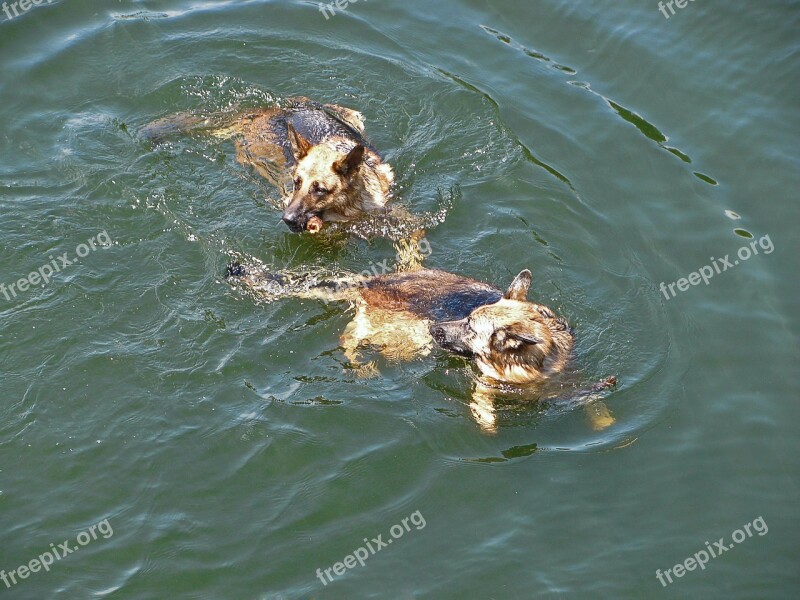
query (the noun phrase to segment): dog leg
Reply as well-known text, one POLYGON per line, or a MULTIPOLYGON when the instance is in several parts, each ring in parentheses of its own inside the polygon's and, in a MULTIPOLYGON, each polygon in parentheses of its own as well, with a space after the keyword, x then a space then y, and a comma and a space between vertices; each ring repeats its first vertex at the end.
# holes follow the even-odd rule
POLYGON ((616 420, 607 405, 601 400, 597 400, 587 405, 584 410, 590 426, 594 431, 601 431, 614 424, 616 420))
POLYGON ((568 402, 583 406, 584 412, 591 428, 595 431, 603 431, 617 422, 607 405, 603 400, 603 393, 613 389, 617 384, 617 377, 608 377, 588 388, 577 392, 566 399, 568 402))
POLYGON ((469 407, 473 418, 483 432, 491 434, 496 434, 498 429, 497 420, 496 409, 494 405, 494 398, 493 391, 478 381, 473 391, 469 407))
POLYGON ((355 318, 349 322, 340 338, 340 342, 349 364, 358 378, 372 378, 378 376, 380 373, 374 361, 369 361, 365 363, 361 363, 361 348, 368 343, 368 339, 363 337, 365 333, 363 319, 367 318, 363 314, 363 309, 359 309, 355 318))
POLYGON ((430 253, 430 247, 428 243, 424 238, 425 234, 424 230, 421 229, 414 232, 406 239, 402 239, 394 243, 397 262, 394 269, 398 272, 411 272, 423 269, 423 261, 430 253), (423 252, 423 246, 427 247, 428 252, 423 252))
POLYGON ((601 431, 613 425, 616 421, 609 408, 603 400, 596 397, 603 392, 611 389, 617 385, 617 378, 612 376, 594 385, 588 392, 584 392, 587 402, 584 409, 590 427, 595 431, 601 431))

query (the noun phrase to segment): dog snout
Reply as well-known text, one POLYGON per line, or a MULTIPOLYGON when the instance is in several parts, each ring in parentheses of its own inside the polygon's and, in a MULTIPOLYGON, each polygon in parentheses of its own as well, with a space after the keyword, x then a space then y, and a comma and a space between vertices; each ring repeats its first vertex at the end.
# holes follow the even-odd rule
POLYGON ((465 341, 465 333, 462 322, 445 322, 443 323, 435 323, 429 326, 429 331, 433 339, 439 346, 448 351, 464 357, 472 357, 473 353, 465 341))
POLYGON ((429 327, 429 331, 431 335, 436 342, 441 345, 445 342, 447 338, 446 333, 443 326, 439 324, 433 324, 429 327))
POLYGON ((283 214, 282 219, 292 232, 300 232, 304 231, 308 220, 308 216, 302 213, 292 209, 287 209, 283 214))

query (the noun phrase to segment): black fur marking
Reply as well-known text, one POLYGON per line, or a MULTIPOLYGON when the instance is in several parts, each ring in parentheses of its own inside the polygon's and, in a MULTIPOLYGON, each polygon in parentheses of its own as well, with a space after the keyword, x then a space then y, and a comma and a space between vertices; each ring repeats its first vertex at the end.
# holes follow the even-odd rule
POLYGON ((317 145, 332 137, 342 137, 363 145, 374 152, 378 153, 358 131, 335 115, 321 107, 302 105, 295 108, 291 108, 272 117, 271 123, 273 132, 281 147, 288 165, 293 166, 295 162, 288 134, 288 124, 291 123, 297 133, 307 140, 313 145, 317 145))
POLYGON ((437 297, 437 305, 433 306, 427 305, 423 302, 412 301, 411 306, 415 313, 424 313, 435 322, 458 320, 466 318, 472 311, 481 306, 495 303, 502 298, 502 293, 498 290, 468 290, 449 292, 437 297))
POLYGON ((368 281, 365 286, 380 296, 402 304, 408 310, 419 317, 436 322, 457 320, 465 318, 476 308, 499 301, 503 295, 502 291, 482 282, 440 271, 428 269, 410 273, 401 273, 378 277, 368 281))

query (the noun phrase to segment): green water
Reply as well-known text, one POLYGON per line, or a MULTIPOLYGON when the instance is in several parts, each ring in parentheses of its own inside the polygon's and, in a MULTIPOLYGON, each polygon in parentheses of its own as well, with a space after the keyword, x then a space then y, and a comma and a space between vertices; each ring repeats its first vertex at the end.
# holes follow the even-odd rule
POLYGON ((79 550, 0 590, 1 598, 251 599, 790 598, 800 597, 798 266, 800 3, 697 0, 665 19, 655 2, 612 1, 362 0, 326 19, 314 1, 64 1, 35 5, 11 20, 0 12, 0 283, 7 287, 54 260, 61 270, 48 283, 0 296, 0 568, 8 573, 68 539, 79 550), (214 111, 262 105, 300 94, 362 110, 369 134, 398 174, 397 199, 419 213, 447 208, 445 221, 429 230, 430 265, 504 286, 524 267, 534 272, 533 297, 568 317, 578 336, 574 365, 586 382, 614 373, 621 383, 606 401, 617 422, 600 432, 591 428, 585 410, 533 406, 503 414, 498 427, 487 431, 472 419, 470 369, 462 360, 440 354, 401 365, 379 361, 380 377, 363 380, 347 369, 338 338, 349 318, 343 307, 293 299, 259 304, 221 279, 231 254, 250 256, 282 269, 334 267, 358 272, 395 254, 385 238, 336 244, 289 233, 272 207, 277 191, 234 162, 231 142, 195 136, 151 147, 137 133, 149 121, 181 110, 214 111), (663 587, 656 576, 761 517, 767 528, 663 587), (760 252, 668 298, 659 290, 752 243, 760 252), (380 535, 394 542, 324 585, 317 576, 380 535), (78 246, 105 232, 96 248, 78 246), (79 262, 59 267, 62 253, 79 262))

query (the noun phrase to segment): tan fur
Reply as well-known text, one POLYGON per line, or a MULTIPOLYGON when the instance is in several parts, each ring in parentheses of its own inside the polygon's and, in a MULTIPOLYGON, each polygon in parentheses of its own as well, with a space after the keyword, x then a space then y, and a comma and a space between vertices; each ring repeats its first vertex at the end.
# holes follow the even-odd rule
POLYGON ((400 272, 411 272, 421 270, 423 266, 424 259, 430 252, 430 246, 425 237, 425 231, 421 229, 415 231, 407 238, 396 241, 393 245, 396 253, 397 262, 395 265, 395 271, 400 272), (423 253, 422 246, 424 242, 427 247, 427 253, 423 253))
POLYGON ((407 361, 419 357, 427 356, 435 345, 428 331, 428 325, 412 313, 372 307, 360 299, 356 304, 356 313, 353 319, 347 326, 341 338, 342 345, 345 350, 345 354, 353 365, 358 365, 360 361, 361 349, 368 346, 374 348, 391 361, 407 361))
POLYGON ((501 382, 520 384, 535 383, 561 371, 566 365, 572 348, 573 338, 565 323, 554 315, 548 307, 524 301, 503 298, 498 303, 477 308, 470 316, 471 326, 476 331, 476 338, 473 343, 476 351, 476 362, 484 375, 501 382), (531 336, 541 341, 535 344, 520 343, 513 335, 531 336))
POLYGON ((341 138, 331 138, 320 144, 296 150, 297 164, 293 172, 293 194, 284 200, 287 211, 294 210, 304 214, 309 213, 318 214, 324 222, 349 221, 367 214, 384 211, 389 200, 391 186, 395 177, 391 167, 381 161, 378 155, 362 146, 363 158, 347 170, 346 159, 360 146, 354 142, 341 138))
POLYGON ((566 322, 554 314, 548 307, 527 301, 527 294, 532 281, 530 271, 526 270, 520 273, 511 284, 503 298, 496 302, 477 307, 466 318, 455 321, 435 323, 431 330, 437 343, 454 352, 467 354, 473 358, 484 377, 500 382, 525 385, 539 382, 563 370, 569 358, 573 342, 573 335, 566 322))
MULTIPOLYGON (((341 345, 352 368, 361 376, 376 376, 378 372, 374 361, 365 362, 363 356, 367 348, 372 348, 391 361, 404 361, 429 355, 437 344, 453 352, 469 354, 480 371, 470 407, 477 422, 488 432, 496 428, 495 400, 508 392, 510 384, 518 395, 535 400, 540 386, 567 366, 573 346, 573 335, 567 323, 547 307, 526 300, 532 277, 527 269, 517 276, 502 298, 498 290, 480 282, 446 272, 428 270, 374 277, 352 276, 300 286, 297 292, 287 288, 292 295, 329 301, 348 301, 356 310, 341 337, 341 345), (460 302, 471 297, 477 299, 478 307, 468 310, 468 316, 457 321, 434 321, 426 316, 443 302, 460 302), (485 296, 497 299, 483 304, 485 296)), ((597 386, 576 394, 589 411, 591 426, 597 430, 610 426, 615 420, 606 406, 598 402, 599 393, 615 385, 610 378, 597 386)), ((249 288, 274 296, 275 276, 248 270, 247 274, 236 274, 249 288)), ((285 282, 292 275, 278 275, 278 279, 285 282)))
POLYGON ((144 128, 142 133, 153 141, 174 133, 204 132, 219 138, 234 138, 236 161, 250 168, 285 192, 287 184, 298 183, 284 199, 284 219, 294 230, 303 230, 311 217, 319 217, 323 222, 350 221, 369 214, 387 213, 394 177, 391 166, 383 162, 379 155, 364 143, 364 116, 357 111, 334 104, 319 105, 304 97, 286 99, 286 108, 253 109, 234 115, 215 115, 204 117, 183 113, 154 121, 144 128), (360 136, 332 134, 314 146, 294 130, 286 121, 293 111, 326 112, 352 128, 360 136), (283 147, 287 142, 291 144, 294 162, 289 169, 283 147), (296 217, 300 225, 291 220, 296 217), (277 127, 279 121, 285 124, 277 127))
MULTIPOLYGON (((521 297, 528 289, 518 289, 526 271, 517 278, 505 297, 494 303, 481 306, 473 310, 461 326, 463 333, 459 340, 471 354, 484 377, 503 383, 524 385, 538 383, 563 370, 567 363, 572 349, 573 336, 566 323, 545 306, 507 296, 521 297)), ((435 344, 430 329, 432 322, 413 314, 411 302, 425 301, 425 296, 434 290, 430 283, 411 281, 399 289, 377 285, 361 287, 358 292, 356 317, 343 336, 343 346, 352 350, 365 345, 376 346, 386 357, 407 357, 417 355, 426 355, 435 344)), ((436 279, 434 284, 438 288, 452 289, 469 284, 469 280, 444 272, 436 272, 436 279)), ((449 323, 440 323, 433 326, 447 328, 449 323)))
MULTIPOLYGON (((514 393, 521 399, 536 400, 541 386, 567 366, 573 346, 573 335, 566 322, 545 306, 527 301, 526 297, 530 283, 530 273, 524 270, 512 283, 504 297, 495 303, 483 305, 473 310, 468 318, 467 344, 481 373, 475 384, 470 405, 472 416, 486 433, 497 432, 497 400, 509 392, 508 384, 515 386, 514 393), (535 339, 535 345, 521 341, 535 339)), ((382 355, 392 360, 405 360, 428 355, 435 344, 429 330, 430 322, 411 313, 409 299, 418 299, 431 292, 430 288, 406 289, 403 294, 377 286, 373 288, 361 288, 356 302, 356 314, 340 339, 347 357, 359 374, 373 376, 378 373, 374 361, 361 366, 361 349, 366 346, 377 348, 382 355)), ((600 398, 602 391, 616 384, 614 377, 586 393, 578 393, 592 429, 599 431, 611 426, 616 420, 600 398)), ((463 278, 440 271, 435 285, 453 288, 463 283, 463 278)))

